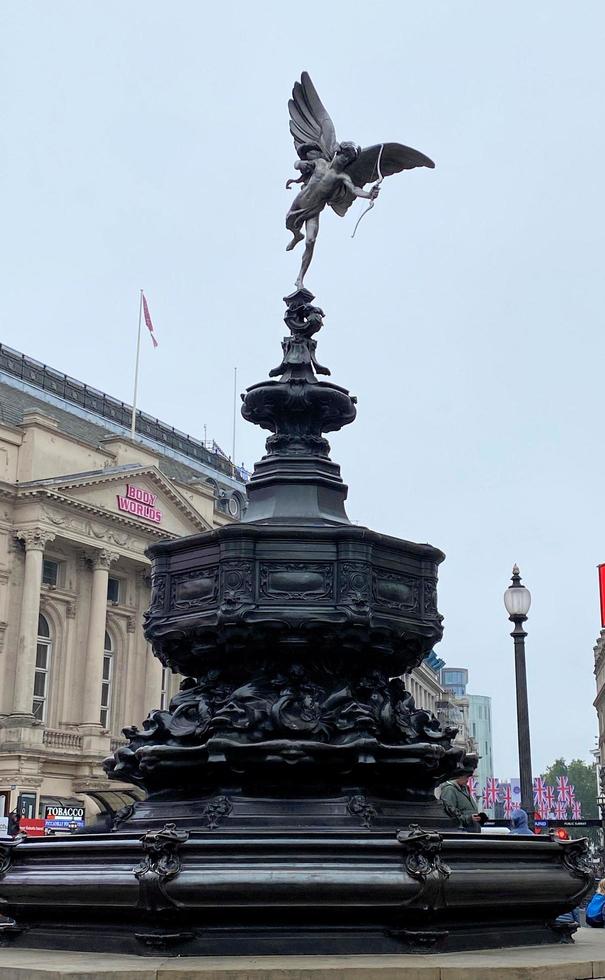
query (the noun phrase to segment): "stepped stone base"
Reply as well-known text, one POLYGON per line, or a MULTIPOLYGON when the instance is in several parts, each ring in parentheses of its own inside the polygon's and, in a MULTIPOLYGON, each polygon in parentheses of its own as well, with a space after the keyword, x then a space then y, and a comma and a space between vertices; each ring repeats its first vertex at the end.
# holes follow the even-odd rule
POLYGON ((576 944, 552 947, 530 947, 433 955, 429 958, 420 955, 342 956, 190 957, 185 959, 127 956, 64 952, 48 950, 0 949, 0 980, 142 980, 605 980, 605 932, 584 928, 576 932, 576 944))

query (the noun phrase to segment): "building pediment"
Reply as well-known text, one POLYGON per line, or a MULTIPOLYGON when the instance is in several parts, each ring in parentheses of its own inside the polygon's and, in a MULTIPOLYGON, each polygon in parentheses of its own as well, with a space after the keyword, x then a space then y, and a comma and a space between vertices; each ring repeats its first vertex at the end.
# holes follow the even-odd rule
POLYGON ((20 496, 24 494, 52 493, 53 497, 73 501, 75 505, 129 523, 156 533, 173 536, 181 536, 209 529, 209 525, 180 492, 156 467, 125 466, 92 473, 75 474, 71 476, 22 486, 20 496))

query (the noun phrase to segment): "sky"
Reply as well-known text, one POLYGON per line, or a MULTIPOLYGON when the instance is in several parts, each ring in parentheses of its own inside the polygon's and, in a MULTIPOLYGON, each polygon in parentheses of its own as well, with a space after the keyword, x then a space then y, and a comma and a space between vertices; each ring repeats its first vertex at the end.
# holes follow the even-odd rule
MULTIPOLYGON (((596 565, 605 560, 602 386, 605 340, 603 307, 605 99, 602 54, 605 7, 600 1, 471 2, 282 3, 109 0, 4 0, 0 7, 0 155, 3 233, 0 239, 0 341, 130 403, 132 395, 139 289, 144 287, 160 344, 156 351, 144 336, 138 406, 195 437, 207 433, 231 453, 234 367, 239 391, 263 379, 281 359, 283 296, 292 290, 302 254, 286 252, 284 218, 293 194, 284 188, 296 158, 288 129, 287 102, 294 80, 307 69, 335 123, 337 136, 366 145, 387 140, 409 144, 435 159, 436 167, 391 176, 352 242, 351 233, 365 202, 357 202, 345 219, 324 213, 315 258, 306 282, 327 314, 317 356, 358 399, 358 420, 329 440, 349 489, 350 520, 408 540, 427 541, 445 551, 438 594, 446 633, 436 651, 449 665, 469 667, 469 691, 493 697, 495 769, 502 778, 517 774, 513 649, 502 597, 515 561, 533 595, 527 630, 527 663, 534 772, 561 756, 590 759, 595 737, 593 647, 600 628, 596 565)), ((264 434, 237 418, 236 459, 250 467, 263 454, 264 434)))

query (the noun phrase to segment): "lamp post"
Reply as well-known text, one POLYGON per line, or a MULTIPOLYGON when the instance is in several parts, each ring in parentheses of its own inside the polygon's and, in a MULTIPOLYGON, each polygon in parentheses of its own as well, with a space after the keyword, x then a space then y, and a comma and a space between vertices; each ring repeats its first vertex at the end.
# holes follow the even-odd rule
POLYGON ((533 815, 534 809, 529 720, 525 655, 525 638, 527 634, 523 628, 531 603, 531 595, 528 589, 522 585, 518 565, 513 565, 511 585, 504 592, 504 604, 510 620, 515 626, 511 633, 514 643, 518 737, 521 798, 521 805, 528 815, 530 825, 533 826, 533 815))

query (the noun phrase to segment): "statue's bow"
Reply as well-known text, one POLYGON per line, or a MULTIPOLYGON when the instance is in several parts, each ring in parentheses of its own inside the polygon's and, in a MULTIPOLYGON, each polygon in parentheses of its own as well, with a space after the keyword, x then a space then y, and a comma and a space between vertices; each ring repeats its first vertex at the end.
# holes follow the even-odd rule
MULTIPOLYGON (((377 170, 378 178, 373 186, 377 189, 381 186, 384 176, 381 169, 381 160, 384 144, 381 144, 377 160, 377 170)), ((373 198, 367 207, 359 217, 355 225, 351 238, 354 238, 358 227, 363 218, 374 206, 375 202, 375 198, 373 198)))

